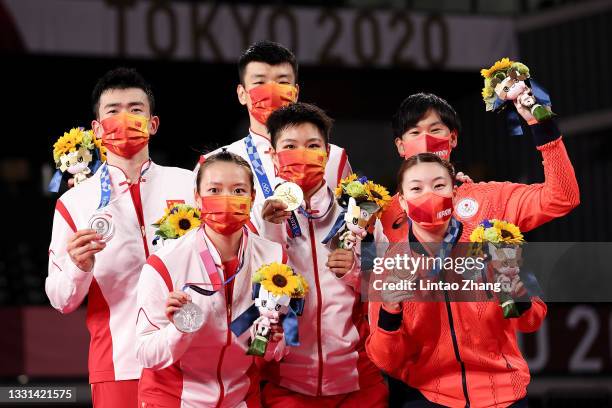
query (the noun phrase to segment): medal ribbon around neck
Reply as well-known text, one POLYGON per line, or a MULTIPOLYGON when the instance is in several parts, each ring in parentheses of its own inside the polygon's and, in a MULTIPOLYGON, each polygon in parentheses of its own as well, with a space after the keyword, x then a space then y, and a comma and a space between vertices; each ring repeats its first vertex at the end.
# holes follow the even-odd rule
POLYGON ((215 263, 211 252, 204 236, 205 232, 202 226, 197 232, 196 243, 196 249, 201 259, 212 286, 214 290, 205 289, 199 286, 203 284, 187 283, 183 286, 183 292, 188 288, 202 295, 207 296, 212 296, 229 283, 234 280, 243 267, 244 266, 246 245, 248 237, 248 231, 244 226, 242 240, 238 255, 239 264, 234 274, 230 277, 225 277, 224 281, 221 279, 217 265, 215 263))

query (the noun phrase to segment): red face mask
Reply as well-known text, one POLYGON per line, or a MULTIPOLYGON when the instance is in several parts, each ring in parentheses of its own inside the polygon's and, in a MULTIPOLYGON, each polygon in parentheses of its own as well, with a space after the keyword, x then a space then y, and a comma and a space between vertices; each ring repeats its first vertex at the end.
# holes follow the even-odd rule
POLYGON ((442 137, 429 134, 421 134, 421 135, 402 141, 404 152, 404 158, 407 159, 420 153, 434 153, 444 160, 448 160, 452 149, 450 145, 450 136, 442 137))
POLYGON ((201 220, 214 231, 223 235, 229 235, 241 229, 248 221, 250 217, 251 201, 251 197, 247 196, 223 196, 216 195, 201 197, 201 220))
POLYGON ((125 111, 105 119, 100 122, 104 131, 102 138, 103 145, 110 151, 122 157, 129 159, 145 147, 148 143, 149 138, 148 127, 148 119, 142 116, 136 115, 126 112, 125 111))
POLYGON ((298 149, 284 150, 277 153, 279 165, 278 176, 284 180, 293 182, 300 186, 304 192, 309 191, 321 183, 325 173, 325 167, 327 159, 327 155, 325 151, 318 149, 310 149, 300 148, 298 149))
POLYGON ((453 210, 453 201, 452 196, 445 196, 439 195, 433 192, 429 192, 417 198, 411 199, 405 199, 408 207, 407 214, 410 219, 424 229, 434 229, 439 226, 444 224, 451 217, 453 210))
POLYGON ((251 106, 250 113, 257 121, 265 125, 272 112, 297 100, 297 88, 292 85, 271 82, 256 87, 248 91, 251 101, 251 106))

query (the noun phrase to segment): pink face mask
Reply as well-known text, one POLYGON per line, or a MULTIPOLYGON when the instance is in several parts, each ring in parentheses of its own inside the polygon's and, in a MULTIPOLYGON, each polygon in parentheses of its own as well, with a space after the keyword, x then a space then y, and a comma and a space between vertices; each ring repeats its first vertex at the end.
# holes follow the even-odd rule
POLYGON ((422 153, 432 153, 437 155, 444 160, 448 160, 452 149, 450 143, 451 137, 449 136, 444 137, 427 134, 422 134, 416 137, 409 138, 409 140, 402 140, 404 154, 403 158, 407 159, 415 155, 422 153))

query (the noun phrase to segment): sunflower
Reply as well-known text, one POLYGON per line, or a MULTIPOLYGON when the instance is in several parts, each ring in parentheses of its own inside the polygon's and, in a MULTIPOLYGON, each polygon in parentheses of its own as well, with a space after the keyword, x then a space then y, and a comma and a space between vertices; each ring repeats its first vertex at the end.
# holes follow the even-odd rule
POLYGON ((297 291, 299 283, 298 276, 294 275, 292 270, 288 265, 276 263, 272 263, 266 266, 265 266, 258 272, 262 274, 263 278, 260 282, 266 290, 276 296, 280 296, 284 295, 291 296, 297 291))
POLYGON ((470 235, 470 241, 473 242, 478 243, 482 243, 484 239, 484 226, 480 225, 474 229, 470 235))
POLYGON ((70 152, 74 152, 79 146, 83 140, 84 132, 82 128, 73 128, 68 132, 64 132, 64 135, 59 138, 53 146, 53 154, 55 162, 58 163, 61 156, 70 152))
POLYGON ((298 286, 295 291, 292 295, 293 298, 301 298, 305 296, 305 295, 309 290, 309 286, 303 275, 297 274, 299 275, 296 275, 298 279, 298 286))
POLYGON ((372 181, 368 181, 365 185, 365 189, 368 196, 368 200, 375 202, 377 206, 383 210, 391 203, 392 199, 387 189, 381 185, 373 183, 372 181))
POLYGON ((104 162, 106 161, 106 154, 107 150, 105 146, 102 145, 102 141, 101 139, 94 136, 93 137, 93 142, 96 148, 98 149, 101 161, 104 162))
POLYGON ((509 58, 503 58, 500 60, 495 62, 493 66, 492 66, 488 69, 482 69, 481 71, 481 75, 486 78, 490 78, 495 72, 500 70, 504 70, 510 67, 513 63, 513 61, 510 61, 509 58))
POLYGON ((181 206, 179 205, 170 210, 170 214, 168 215, 166 220, 175 231, 177 236, 180 237, 192 229, 200 226, 200 219, 197 210, 194 209, 187 206, 181 206))
POLYGON ((93 150, 97 148, 100 153, 101 162, 106 160, 106 148, 102 144, 101 140, 96 138, 92 130, 85 130, 82 128, 72 128, 69 132, 65 132, 53 145, 53 155, 55 163, 59 163, 61 156, 68 153, 73 152, 82 147, 83 147, 89 150, 93 150))
POLYGON ((499 220, 495 220, 494 225, 500 232, 500 238, 503 243, 519 245, 523 243, 524 239, 522 234, 519 228, 514 224, 499 220))
POLYGON ((336 197, 340 197, 343 193, 343 186, 344 186, 353 181, 357 180, 357 174, 353 173, 341 180, 335 190, 335 195, 336 197))

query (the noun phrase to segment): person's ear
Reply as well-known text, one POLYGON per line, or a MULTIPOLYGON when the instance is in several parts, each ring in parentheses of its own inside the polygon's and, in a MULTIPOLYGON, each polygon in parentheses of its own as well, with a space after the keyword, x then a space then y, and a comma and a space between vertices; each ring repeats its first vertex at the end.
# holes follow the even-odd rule
POLYGON ((104 131, 102 126, 101 123, 96 120, 92 120, 91 124, 91 128, 95 136, 99 139, 101 139, 103 135, 104 131))
POLYGON ((152 115, 149 121, 149 133, 150 135, 154 135, 157 133, 159 126, 160 123, 159 118, 158 116, 152 115))
POLYGON ((240 104, 243 105, 247 105, 248 92, 247 92, 245 88, 242 84, 238 84, 237 87, 237 96, 240 104))
POLYGON ((400 137, 396 137, 394 141, 395 144, 399 155, 401 156, 399 157, 404 157, 404 148, 402 139, 400 137))
POLYGON ((300 89, 299 84, 296 83, 295 85, 296 91, 296 102, 299 101, 299 97, 300 89))
POLYGON ((276 150, 275 151, 274 147, 271 147, 269 151, 270 156, 274 165, 275 171, 277 172, 279 168, 279 164, 278 157, 276 150))
POLYGON ((329 158, 330 154, 330 145, 326 142, 325 141, 326 151, 327 158, 329 158))
POLYGON ((452 148, 456 148, 458 141, 458 134, 457 130, 453 130, 450 134, 450 147, 452 148))
POLYGON ((194 197, 197 209, 198 208, 201 212, 201 197, 197 190, 197 186, 195 190, 194 188, 194 197))

